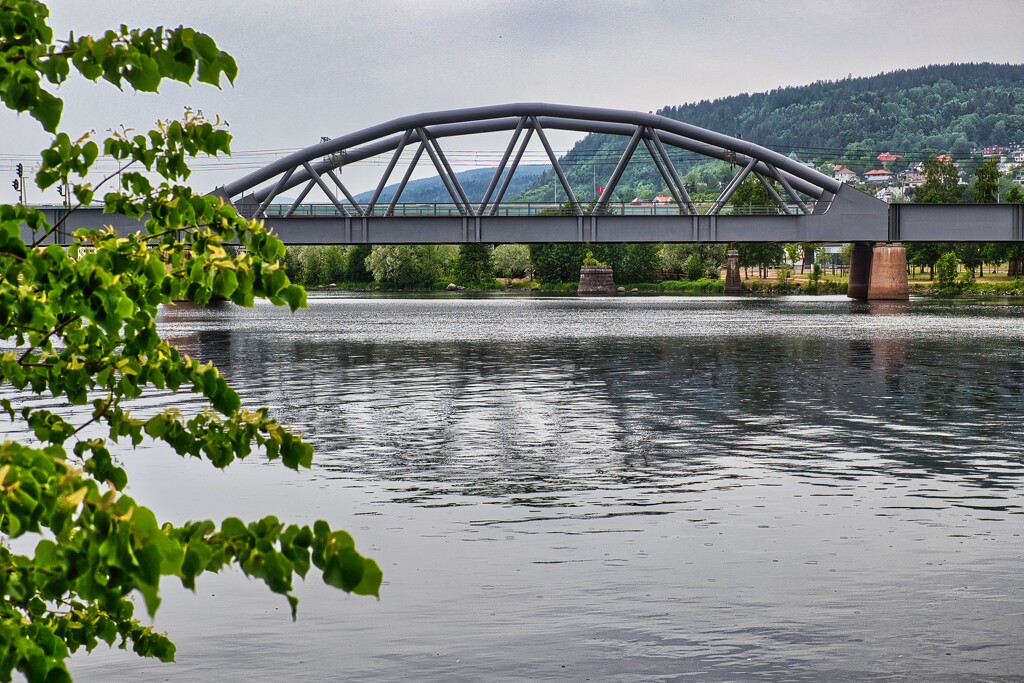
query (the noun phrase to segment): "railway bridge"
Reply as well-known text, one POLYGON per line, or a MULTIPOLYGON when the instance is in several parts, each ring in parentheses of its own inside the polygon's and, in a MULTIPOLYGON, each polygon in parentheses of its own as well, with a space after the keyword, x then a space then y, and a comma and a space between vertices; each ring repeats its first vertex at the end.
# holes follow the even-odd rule
MULTIPOLYGON (((214 191, 245 216, 264 220, 288 244, 532 243, 549 242, 855 242, 850 291, 853 297, 906 296, 905 254, 897 243, 911 241, 1024 241, 1024 205, 890 205, 767 147, 651 113, 544 103, 515 103, 415 114, 330 139, 289 154, 214 191), (620 135, 626 142, 600 194, 586 201, 571 184, 547 137, 548 130, 620 135), (441 143, 462 137, 507 132, 508 142, 482 196, 471 197, 461 184, 441 143), (539 142, 567 201, 563 204, 516 204, 507 199, 508 186, 532 139, 539 142), (618 205, 609 200, 636 154, 649 154, 674 202, 661 206, 618 205), (729 162, 737 171, 712 203, 694 202, 672 158, 680 151, 729 162), (439 204, 402 203, 402 196, 419 164, 429 164, 445 186, 451 202, 439 204), (345 166, 377 158, 382 172, 368 200, 358 201, 343 180, 345 166), (758 180, 772 199, 774 205, 747 212, 729 203, 737 189, 748 177, 758 180)), ((137 221, 80 209, 72 227, 97 227, 108 224, 123 230, 137 230, 137 221)))

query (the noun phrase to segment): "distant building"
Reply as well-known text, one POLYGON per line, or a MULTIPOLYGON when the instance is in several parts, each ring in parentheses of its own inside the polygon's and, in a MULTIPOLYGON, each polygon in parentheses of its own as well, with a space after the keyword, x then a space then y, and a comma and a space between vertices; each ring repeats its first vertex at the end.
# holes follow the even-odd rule
POLYGON ((817 166, 811 162, 807 162, 800 160, 798 156, 795 152, 791 152, 788 156, 790 159, 810 169, 817 170, 817 166))
POLYGON ((906 197, 904 189, 905 188, 888 186, 880 189, 875 194, 876 198, 880 199, 888 203, 895 201, 903 200, 906 197))
POLYGON ((841 182, 853 184, 859 182, 859 178, 857 174, 846 166, 838 166, 834 168, 833 178, 841 182))
POLYGON ((869 184, 885 184, 891 181, 895 177, 892 172, 882 169, 874 169, 876 170, 867 171, 864 175, 865 182, 869 184))
POLYGON ((912 187, 919 186, 925 182, 925 178, 919 165, 909 167, 904 171, 898 174, 897 179, 903 184, 912 187))
POLYGON ((878 161, 885 163, 895 161, 904 158, 900 155, 897 155, 889 152, 885 152, 877 156, 878 161))
POLYGON ((653 200, 653 204, 667 204, 676 202, 673 197, 667 196, 656 196, 653 200))

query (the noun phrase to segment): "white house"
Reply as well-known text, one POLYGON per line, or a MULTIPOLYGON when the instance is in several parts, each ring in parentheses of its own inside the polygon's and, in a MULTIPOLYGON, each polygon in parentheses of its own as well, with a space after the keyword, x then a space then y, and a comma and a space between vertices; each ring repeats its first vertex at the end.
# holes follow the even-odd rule
POLYGON ((905 198, 904 189, 901 187, 890 187, 884 187, 877 191, 875 195, 877 198, 889 203, 901 200, 905 198))
POLYGON ((859 182, 859 178, 857 174, 846 166, 838 166, 834 168, 833 178, 841 182, 853 184, 859 182))

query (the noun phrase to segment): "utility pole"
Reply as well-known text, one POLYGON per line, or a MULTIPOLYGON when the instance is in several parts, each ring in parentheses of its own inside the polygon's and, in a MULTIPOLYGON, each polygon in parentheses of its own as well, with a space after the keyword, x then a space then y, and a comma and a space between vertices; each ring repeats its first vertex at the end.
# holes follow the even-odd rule
MULTIPOLYGON (((65 179, 62 184, 59 185, 57 189, 63 200, 64 216, 66 216, 70 211, 70 205, 71 201, 70 192, 70 188, 68 183, 65 179)), ((57 228, 55 235, 56 244, 63 244, 64 242, 63 237, 65 233, 61 229, 57 228)))
POLYGON ((26 192, 24 176, 24 164, 18 163, 16 166, 16 178, 12 183, 13 188, 19 193, 19 200, 22 205, 26 204, 26 192))

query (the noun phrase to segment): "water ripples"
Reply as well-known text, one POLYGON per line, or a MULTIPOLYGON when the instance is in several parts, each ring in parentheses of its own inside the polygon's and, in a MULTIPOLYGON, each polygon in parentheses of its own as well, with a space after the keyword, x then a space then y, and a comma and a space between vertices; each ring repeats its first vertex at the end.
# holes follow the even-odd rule
MULTIPOLYGON (((415 672, 421 680, 613 679, 618 680, 1009 680, 1019 672, 1024 595, 1018 577, 1024 554, 1020 523, 1024 502, 1024 306, 932 301, 868 306, 836 297, 761 299, 336 296, 310 299, 310 308, 293 316, 270 306, 166 309, 160 320, 163 331, 186 352, 219 365, 249 404, 266 406, 317 445, 311 481, 297 484, 296 499, 328 509, 347 494, 366 501, 357 520, 384 544, 388 619, 345 633, 347 673, 356 679, 387 680, 415 672)), ((313 606, 314 644, 338 637, 338 626, 313 606)), ((171 401, 187 412, 200 409, 193 395, 159 394, 142 411, 171 401)), ((271 657, 254 676, 268 680, 288 668, 271 657)), ((314 657, 310 671, 329 670, 314 657)))

